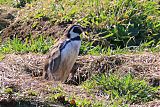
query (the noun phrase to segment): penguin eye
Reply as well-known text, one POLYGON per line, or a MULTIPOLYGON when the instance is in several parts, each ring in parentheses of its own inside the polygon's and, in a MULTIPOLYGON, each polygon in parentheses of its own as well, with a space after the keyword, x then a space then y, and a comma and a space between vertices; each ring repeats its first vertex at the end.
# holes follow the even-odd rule
POLYGON ((81 34, 82 32, 80 28, 78 27, 74 27, 73 32, 76 33, 81 34))

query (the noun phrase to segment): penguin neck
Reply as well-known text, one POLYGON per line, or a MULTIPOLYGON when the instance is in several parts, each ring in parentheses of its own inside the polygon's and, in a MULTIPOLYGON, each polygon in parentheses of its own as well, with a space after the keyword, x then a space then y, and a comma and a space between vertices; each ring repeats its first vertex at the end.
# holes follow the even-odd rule
POLYGON ((72 41, 81 40, 80 36, 76 36, 76 37, 69 39, 72 41))
POLYGON ((75 36, 77 37, 71 38, 69 40, 69 38, 63 43, 61 44, 60 49, 61 51, 65 48, 67 44, 73 41, 81 41, 80 36, 75 36))

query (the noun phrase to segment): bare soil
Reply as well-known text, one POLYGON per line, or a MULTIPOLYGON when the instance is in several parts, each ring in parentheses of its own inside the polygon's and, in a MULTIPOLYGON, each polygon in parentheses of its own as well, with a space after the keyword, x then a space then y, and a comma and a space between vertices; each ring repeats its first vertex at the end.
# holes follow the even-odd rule
POLYGON ((0 31, 4 29, 14 22, 16 18, 18 11, 19 10, 11 7, 5 6, 1 6, 0 4, 0 31))
POLYGON ((27 17, 25 15, 26 12, 30 13, 27 9, 29 8, 20 9, 7 7, 0 5, 0 36, 1 34, 2 41, 6 41, 8 39, 12 39, 16 37, 17 37, 21 40, 25 40, 27 38, 31 38, 29 37, 35 38, 39 36, 40 35, 46 36, 50 36, 54 38, 58 38, 62 36, 59 35, 63 35, 63 33, 67 27, 71 24, 73 23, 71 22, 64 23, 58 24, 56 24, 49 19, 50 18, 43 16, 45 17, 37 18, 31 18, 28 20, 29 19, 23 17, 27 17))
POLYGON ((38 19, 37 23, 38 24, 34 26, 35 22, 36 21, 31 21, 23 22, 18 20, 2 31, 2 40, 4 41, 9 38, 12 39, 15 37, 17 37, 21 40, 24 40, 29 37, 30 39, 30 37, 35 38, 39 36, 39 35, 48 36, 52 36, 53 38, 57 38, 61 36, 59 35, 63 35, 64 29, 67 27, 63 25, 62 26, 60 25, 53 25, 48 21, 46 21, 42 19, 38 19))

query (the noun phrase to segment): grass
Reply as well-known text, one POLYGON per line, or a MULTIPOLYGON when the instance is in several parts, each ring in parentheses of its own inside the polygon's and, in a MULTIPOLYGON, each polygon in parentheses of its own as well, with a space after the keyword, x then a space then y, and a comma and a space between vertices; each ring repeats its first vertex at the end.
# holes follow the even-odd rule
POLYGON ((13 89, 11 88, 7 88, 3 91, 8 94, 13 94, 13 89))
POLYGON ((11 4, 13 0, 0 0, 0 4, 11 4))
POLYGON ((94 102, 84 98, 85 99, 77 99, 76 102, 77 107, 104 107, 109 106, 107 105, 103 102, 95 100, 94 102))
POLYGON ((29 95, 27 96, 37 96, 38 94, 36 91, 32 90, 28 90, 27 94, 29 95))
POLYGON ((129 104, 145 102, 151 101, 156 98, 158 98, 157 93, 158 93, 158 89, 160 89, 160 87, 153 87, 149 85, 148 84, 148 83, 143 80, 140 80, 134 77, 130 74, 126 74, 125 76, 120 76, 113 74, 112 74, 108 76, 104 74, 94 76, 91 80, 86 81, 83 85, 84 88, 88 90, 92 91, 96 89, 103 92, 101 93, 104 95, 109 95, 109 99, 110 99, 113 105, 118 105, 129 104))
MULTIPOLYGON (((26 5, 27 9, 24 8, 22 12, 24 13, 21 20, 25 22, 34 20, 32 21, 36 22, 32 25, 33 28, 37 26, 37 25, 41 19, 46 18, 54 25, 66 23, 78 23, 88 28, 88 38, 91 39, 87 41, 83 41, 82 46, 80 50, 80 54, 89 54, 93 55, 106 54, 106 55, 119 54, 127 53, 131 51, 141 51, 146 50, 146 46, 148 51, 159 51, 159 37, 160 35, 159 30, 160 28, 158 0, 151 1, 129 0, 118 0, 120 1, 115 0, 111 1, 112 0, 90 0, 86 1, 84 0, 76 1, 78 0, 71 1, 67 0, 55 1, 44 1, 40 0, 36 1, 30 0, 26 2, 31 4, 26 5), (129 49, 131 47, 137 47, 136 50, 129 49)), ((22 50, 30 51, 35 52, 43 51, 43 49, 39 49, 37 50, 32 48, 28 50, 21 47, 22 50)), ((21 51, 18 49, 11 49, 14 50, 21 51)), ((44 49, 44 53, 45 53, 47 49, 44 49)), ((2 3, 6 1, 1 0, 2 3)), ((9 50, 4 50, 7 51, 9 50)))
POLYGON ((99 45, 93 46, 92 43, 94 42, 88 42, 82 41, 82 45, 80 49, 80 54, 85 55, 106 55, 111 56, 109 55, 125 54, 137 53, 150 52, 160 52, 160 47, 159 45, 155 46, 150 46, 150 43, 146 42, 143 43, 138 46, 130 46, 122 48, 118 47, 115 47, 115 48, 111 46, 105 47, 103 47, 99 45))
POLYGON ((0 61, 4 59, 3 58, 6 56, 4 54, 0 52, 0 61))
POLYGON ((30 42, 28 39, 27 39, 23 41, 19 40, 21 39, 15 38, 13 40, 9 40, 5 43, 0 46, 0 52, 5 54, 8 53, 26 53, 30 52, 41 53, 46 53, 52 45, 53 43, 53 39, 49 38, 45 38, 42 36, 41 36, 36 39, 31 38, 30 42))
POLYGON ((77 1, 70 1, 60 0, 62 1, 52 2, 49 8, 43 9, 39 8, 39 10, 37 10, 37 13, 33 14, 33 17, 41 16, 40 19, 43 15, 45 17, 49 17, 52 22, 59 23, 76 22, 88 28, 88 29, 92 31, 89 33, 89 37, 93 39, 102 38, 98 41, 104 42, 102 41, 107 40, 111 43, 109 44, 113 44, 116 46, 123 47, 135 45, 139 45, 144 42, 149 42, 153 40, 155 41, 149 45, 154 45, 158 45, 157 44, 159 40, 159 30, 160 26, 159 18, 160 18, 158 14, 159 13, 158 6, 158 1, 144 1, 134 0, 136 1, 124 0, 126 1, 120 0, 119 1, 115 0, 111 1, 109 0, 103 1, 105 0, 91 0, 87 1, 83 0, 77 1), (49 11, 50 15, 49 16, 47 11, 49 11))
MULTIPOLYGON (((23 41, 17 38, 12 39, 14 40, 9 40, 1 45, 0 48, 0 60, 2 60, 4 58, 5 54, 10 53, 26 53, 31 52, 38 53, 42 53, 44 54, 48 52, 48 51, 54 43, 54 40, 49 37, 40 36, 37 38, 33 39, 32 37, 31 40, 28 38, 24 40, 23 41)), ((111 47, 103 47, 99 45, 93 46, 92 45, 93 42, 88 42, 82 41, 82 45, 80 49, 80 54, 83 55, 110 55, 125 54, 136 53, 140 53, 145 51, 150 52, 158 52, 160 51, 160 47, 158 45, 155 47, 151 47, 147 44, 149 43, 144 43, 139 46, 134 46, 122 48, 118 47, 114 49, 111 47)))
MULTIPOLYGON (((23 16, 21 16, 22 22, 33 21, 32 29, 36 28, 40 20, 46 17, 53 26, 66 23, 77 23, 87 28, 88 32, 88 40, 82 42, 82 45, 80 51, 80 55, 88 55, 86 54, 95 55, 106 55, 125 54, 141 52, 147 51, 152 52, 159 52, 160 50, 159 43, 160 45, 159 32, 160 26, 159 15, 160 11, 158 5, 158 0, 149 1, 145 0, 87 0, 63 0, 47 2, 41 0, 37 0, 33 2, 35 0, 24 0, 24 3, 15 3, 11 0, 0 0, 0 4, 8 4, 12 5, 16 7, 23 7, 25 3, 30 3, 24 6, 28 7, 22 9, 23 16)), ((148 85, 144 80, 140 80, 134 77, 130 74, 121 77, 117 75, 112 74, 108 76, 104 74, 94 76, 94 77, 86 81, 83 85, 86 90, 92 94, 96 90, 101 91, 104 96, 109 94, 109 100, 108 105, 117 106, 121 105, 126 106, 127 104, 140 103, 151 101, 157 98, 156 94, 159 87, 153 87, 148 85)), ((30 52, 41 53, 45 54, 54 43, 54 40, 49 37, 45 36, 40 36, 34 39, 32 37, 22 40, 17 37, 4 43, 0 47, 0 60, 2 60, 7 53, 26 53, 30 52)), ((93 102, 86 99, 80 99, 75 101, 78 106, 104 106, 102 102, 93 102)), ((56 89, 52 89, 52 94, 50 94, 49 99, 52 101, 64 95, 60 90, 56 89)), ((31 90, 28 94, 32 96, 37 96, 37 93, 31 90)), ((5 93, 10 93, 13 91, 9 89, 5 93)))
MULTIPOLYGON (((73 1, 68 0, 52 1, 48 2, 40 0, 36 1, 38 2, 31 2, 33 3, 27 5, 27 9, 23 9, 23 14, 22 18, 24 22, 28 21, 46 18, 54 25, 62 24, 67 23, 78 23, 88 28, 89 33, 89 37, 92 41, 96 38, 99 42, 104 43, 106 40, 110 44, 114 45, 114 47, 118 47, 122 48, 130 46, 138 46, 143 43, 147 43, 151 41, 150 46, 157 46, 160 40, 159 39, 160 34, 159 31, 160 27, 159 14, 159 9, 158 0, 151 1, 143 0, 111 0, 87 0, 89 1, 83 0, 71 0, 73 1), (28 8, 29 8, 31 9, 29 11, 28 8)), ((104 44, 99 44, 100 46, 104 44)))

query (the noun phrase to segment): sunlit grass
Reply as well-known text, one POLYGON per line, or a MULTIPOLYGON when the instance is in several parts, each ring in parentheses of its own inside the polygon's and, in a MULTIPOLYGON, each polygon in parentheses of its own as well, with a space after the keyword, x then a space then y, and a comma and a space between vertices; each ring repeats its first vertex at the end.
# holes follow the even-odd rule
POLYGON ((77 23, 82 25, 83 26, 88 28, 89 35, 88 35, 91 40, 96 39, 100 42, 108 41, 110 45, 111 44, 115 45, 115 47, 120 47, 122 48, 130 46, 139 46, 141 43, 153 41, 155 41, 150 44, 150 46, 156 46, 159 41, 159 39, 160 33, 159 35, 160 23, 159 19, 160 17, 158 13, 159 13, 158 1, 154 0, 155 1, 139 0, 117 0, 87 0, 89 1, 83 0, 78 1, 76 0, 71 0, 49 1, 51 2, 39 0, 37 1, 32 3, 26 6, 31 9, 29 10, 24 8, 23 13, 23 20, 25 21, 29 20, 29 21, 33 20, 34 21, 38 19, 42 19, 47 17, 50 22, 54 25, 66 23, 77 23))
POLYGON ((0 61, 6 56, 4 54, 0 52, 0 61))
POLYGON ((15 38, 13 40, 9 40, 1 45, 0 48, 0 52, 5 54, 8 53, 25 53, 29 52, 40 53, 46 53, 53 44, 53 39, 49 38, 45 38, 42 36, 38 37, 40 38, 34 39, 33 38, 30 40, 26 39, 23 41, 19 40, 21 39, 15 38))
POLYGON ((13 1, 14 0, 0 0, 0 4, 11 4, 13 1))
MULTIPOLYGON (((12 39, 14 40, 9 40, 2 44, 1 43, 0 50, 0 59, 2 59, 4 58, 4 54, 11 53, 26 53, 31 52, 38 53, 42 53, 44 54, 48 52, 52 45, 54 45, 54 40, 52 38, 48 37, 40 36, 39 38, 35 39, 32 38, 31 40, 27 38, 25 40, 21 41, 20 39, 16 38, 12 39)), ((92 43, 88 42, 89 43, 83 42, 82 43, 80 50, 80 55, 106 55, 111 56, 109 55, 125 54, 149 52, 160 52, 160 46, 152 47, 148 47, 146 44, 148 43, 144 43, 139 46, 134 46, 122 48, 118 47, 114 49, 111 47, 103 47, 99 45, 93 46, 92 47, 92 43)))
MULTIPOLYGON (((151 1, 143 0, 145 1, 136 0, 132 1, 128 0, 118 0, 120 1, 114 0, 87 0, 89 1, 83 0, 78 1, 76 0, 72 0, 48 1, 38 0, 27 5, 27 9, 24 8, 22 12, 23 14, 23 21, 29 21, 33 20, 35 22, 32 26, 33 28, 37 26, 37 21, 47 17, 50 22, 54 25, 66 23, 78 23, 87 28, 89 41, 84 41, 80 50, 80 54, 88 54, 95 55, 104 54, 108 55, 117 54, 121 54, 129 52, 141 51, 146 50, 146 46, 148 51, 159 51, 158 44, 159 46, 159 38, 160 34, 159 32, 160 26, 158 5, 158 1, 154 0, 155 1, 151 1), (99 44, 94 45, 95 39, 99 44), (129 47, 137 47, 133 49, 129 47), (107 40, 108 44, 105 44, 107 40)), ((33 1, 35 0, 28 0, 33 1)), ((6 1, 2 0, 0 1, 6 1)))
MULTIPOLYGON (((108 55, 106 56, 121 54, 125 54, 147 52, 160 52, 160 41, 159 37, 160 21, 158 0, 149 1, 147 0, 50 0, 50 2, 42 0, 21 0, 31 4, 22 3, 18 3, 12 2, 15 0, 0 0, 0 4, 6 4, 10 5, 14 7, 20 7, 25 6, 28 8, 22 8, 22 18, 21 22, 33 21, 35 23, 30 27, 34 28, 38 26, 39 21, 45 17, 53 26, 66 23, 77 23, 87 28, 88 34, 88 40, 82 41, 82 45, 80 49, 80 55, 108 55)), ((130 74, 126 75, 122 77, 112 74, 109 76, 101 74, 102 75, 97 75, 92 78, 84 83, 83 86, 89 93, 93 93, 90 91, 93 89, 100 91, 105 95, 108 95, 110 101, 108 105, 116 106, 135 103, 141 103, 153 100, 156 96, 157 91, 158 87, 149 86, 147 82, 135 78, 130 74)), ((46 54, 51 47, 54 43, 54 40, 52 38, 45 36, 39 36, 39 38, 33 39, 32 37, 22 40, 17 37, 12 40, 9 40, 4 43, 0 45, 0 62, 5 56, 5 54, 12 53, 26 53, 30 52, 41 53, 46 54)), ((76 100, 76 104, 79 106, 103 106, 102 102, 92 102, 84 98, 76 100)), ((51 101, 55 101, 58 97, 64 95, 61 91, 57 93, 57 89, 51 89, 52 93, 49 97, 51 101)), ((31 90, 28 94, 32 96, 36 96, 38 94, 31 90)), ((6 93, 10 93, 12 90, 8 89, 6 93)))
POLYGON ((104 74, 100 74, 100 75, 93 76, 91 79, 83 83, 83 87, 86 89, 91 91, 91 92, 96 89, 97 90, 102 91, 103 94, 101 95, 108 95, 110 100, 114 102, 111 103, 115 104, 117 103, 121 105, 126 104, 138 103, 151 101, 156 98, 158 98, 157 93, 158 93, 158 89, 160 89, 160 87, 153 87, 148 84, 145 80, 141 80, 134 77, 130 74, 127 74, 123 76, 121 76, 114 74, 108 75, 108 76, 104 74))
POLYGON ((143 43, 138 46, 130 46, 122 48, 118 47, 119 46, 115 47, 109 46, 103 47, 99 45, 94 46, 93 47, 92 42, 82 42, 82 45, 80 49, 80 54, 85 55, 89 54, 90 55, 106 55, 111 56, 109 55, 125 54, 130 54, 148 52, 160 52, 160 47, 159 45, 155 46, 149 46, 151 45, 146 42, 143 43))

